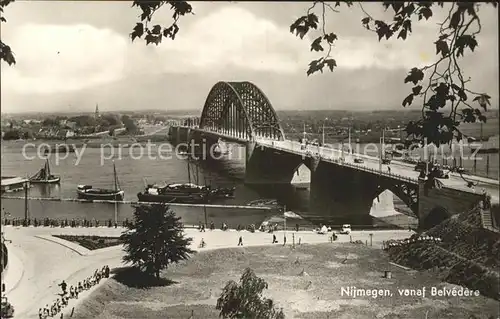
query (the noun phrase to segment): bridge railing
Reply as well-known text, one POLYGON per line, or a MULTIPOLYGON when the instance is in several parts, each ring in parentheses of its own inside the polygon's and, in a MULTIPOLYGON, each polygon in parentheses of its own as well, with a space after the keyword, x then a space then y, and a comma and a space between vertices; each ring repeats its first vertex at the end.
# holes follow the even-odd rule
POLYGON ((230 140, 234 140, 235 139, 243 141, 248 141, 252 140, 261 141, 259 140, 279 141, 271 137, 267 137, 261 133, 255 133, 255 138, 250 138, 243 136, 239 136, 240 131, 233 129, 234 130, 225 131, 222 129, 218 130, 213 128, 207 127, 201 128, 197 125, 192 126, 181 125, 177 126, 181 128, 185 128, 194 129, 200 131, 219 135, 222 138, 226 138, 230 140))
POLYGON ((390 172, 387 172, 351 163, 348 163, 344 161, 339 157, 332 154, 329 157, 322 153, 322 151, 328 150, 328 152, 342 152, 335 149, 328 148, 318 147, 319 152, 314 153, 307 149, 296 149, 292 146, 297 145, 300 147, 300 143, 295 143, 292 141, 290 141, 291 147, 289 148, 283 147, 279 145, 283 142, 276 142, 264 140, 258 140, 258 142, 267 146, 270 146, 275 149, 289 152, 291 151, 299 154, 302 156, 317 157, 324 160, 340 165, 345 166, 364 171, 370 173, 384 176, 412 183, 418 183, 418 179, 390 172))
POLYGON ((394 173, 385 172, 383 171, 359 165, 348 163, 343 162, 341 165, 348 166, 368 172, 375 173, 373 174, 388 176, 386 177, 396 178, 400 180, 409 182, 414 183, 418 183, 418 179, 417 178, 413 178, 406 176, 394 173))

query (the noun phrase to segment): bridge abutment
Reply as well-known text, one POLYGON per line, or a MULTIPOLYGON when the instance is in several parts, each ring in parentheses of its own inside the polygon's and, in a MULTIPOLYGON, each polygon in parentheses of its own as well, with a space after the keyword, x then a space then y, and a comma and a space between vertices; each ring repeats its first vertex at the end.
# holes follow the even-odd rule
POLYGON ((484 199, 482 194, 475 193, 471 190, 470 192, 443 187, 442 188, 432 187, 429 186, 427 181, 423 179, 419 179, 419 197, 418 210, 419 228, 423 230, 428 229, 440 223, 453 215, 468 211, 484 199))

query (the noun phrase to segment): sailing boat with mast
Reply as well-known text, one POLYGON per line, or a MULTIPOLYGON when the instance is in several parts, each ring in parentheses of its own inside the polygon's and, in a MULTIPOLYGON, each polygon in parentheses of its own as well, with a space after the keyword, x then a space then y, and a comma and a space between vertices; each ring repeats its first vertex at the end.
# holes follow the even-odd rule
POLYGON ((29 181, 34 184, 36 183, 39 184, 53 184, 60 183, 60 177, 55 175, 52 175, 51 172, 50 168, 49 161, 47 158, 45 164, 36 174, 29 178, 29 181))
POLYGON ((78 185, 77 192, 78 198, 92 200, 109 200, 122 201, 124 197, 124 192, 125 191, 121 190, 117 176, 116 169, 114 161, 113 162, 114 189, 94 188, 90 185, 78 185))

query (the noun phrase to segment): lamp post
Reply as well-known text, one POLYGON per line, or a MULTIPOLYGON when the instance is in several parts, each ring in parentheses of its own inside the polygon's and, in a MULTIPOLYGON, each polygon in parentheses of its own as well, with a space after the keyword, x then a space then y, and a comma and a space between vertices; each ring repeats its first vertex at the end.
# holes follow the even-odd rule
POLYGON ((385 128, 386 130, 385 126, 382 131, 382 156, 385 157, 385 128))
POLYGON ((27 223, 29 217, 28 200, 29 183, 29 179, 27 178, 26 182, 24 184, 24 189, 25 193, 24 195, 25 215, 25 222, 27 223))
POLYGON ((209 226, 208 225, 208 223, 207 214, 206 205, 203 205, 204 215, 205 223, 205 227, 209 226))
POLYGON ((283 208, 284 226, 284 230, 286 236, 286 205, 284 205, 283 208))
POLYGON ((325 118, 324 122, 323 120, 322 131, 322 146, 326 145, 325 144, 325 121, 329 120, 327 119, 329 118, 325 118))
POLYGON ((323 122, 322 129, 322 144, 324 147, 325 141, 325 125, 323 122))
POLYGON ((380 144, 380 150, 379 155, 380 153, 379 166, 379 170, 382 171, 382 163, 384 155, 385 137, 385 128, 386 127, 382 128, 382 135, 379 140, 380 144))
POLYGON ((115 196, 114 209, 114 221, 115 225, 119 224, 117 222, 117 213, 118 215, 117 209, 118 211, 117 206, 117 196, 115 196))
POLYGON ((344 160, 344 141, 342 138, 341 143, 341 159, 343 163, 344 160))
POLYGON ((352 153, 351 148, 351 128, 349 125, 348 130, 348 146, 349 154, 351 154, 352 153))

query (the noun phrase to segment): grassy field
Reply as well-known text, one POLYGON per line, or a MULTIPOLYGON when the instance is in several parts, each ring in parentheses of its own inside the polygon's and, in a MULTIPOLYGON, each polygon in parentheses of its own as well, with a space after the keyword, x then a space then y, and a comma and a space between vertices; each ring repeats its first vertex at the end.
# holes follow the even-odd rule
POLYGON ((265 294, 274 299, 278 306, 283 308, 287 318, 308 318, 312 319, 331 318, 387 318, 424 319, 428 311, 427 319, 468 318, 472 314, 484 319, 498 316, 498 302, 484 297, 406 297, 399 294, 398 289, 419 289, 425 286, 428 291, 433 287, 457 287, 453 285, 440 283, 431 272, 406 271, 390 264, 383 251, 359 245, 347 244, 299 245, 294 251, 289 247, 275 246, 217 250, 198 253, 190 260, 171 268, 163 274, 165 281, 163 285, 146 289, 141 287, 145 282, 135 274, 123 272, 105 283, 76 309, 73 318, 115 319, 120 318, 179 318, 187 319, 193 314, 195 318, 218 318, 218 313, 215 309, 216 300, 226 282, 231 279, 238 280, 245 267, 250 267, 269 283, 269 289, 265 294), (341 295, 341 287, 353 286, 364 289, 389 289, 393 295, 379 298, 363 297, 354 298, 341 295), (384 270, 392 270, 392 279, 382 278, 384 270))

